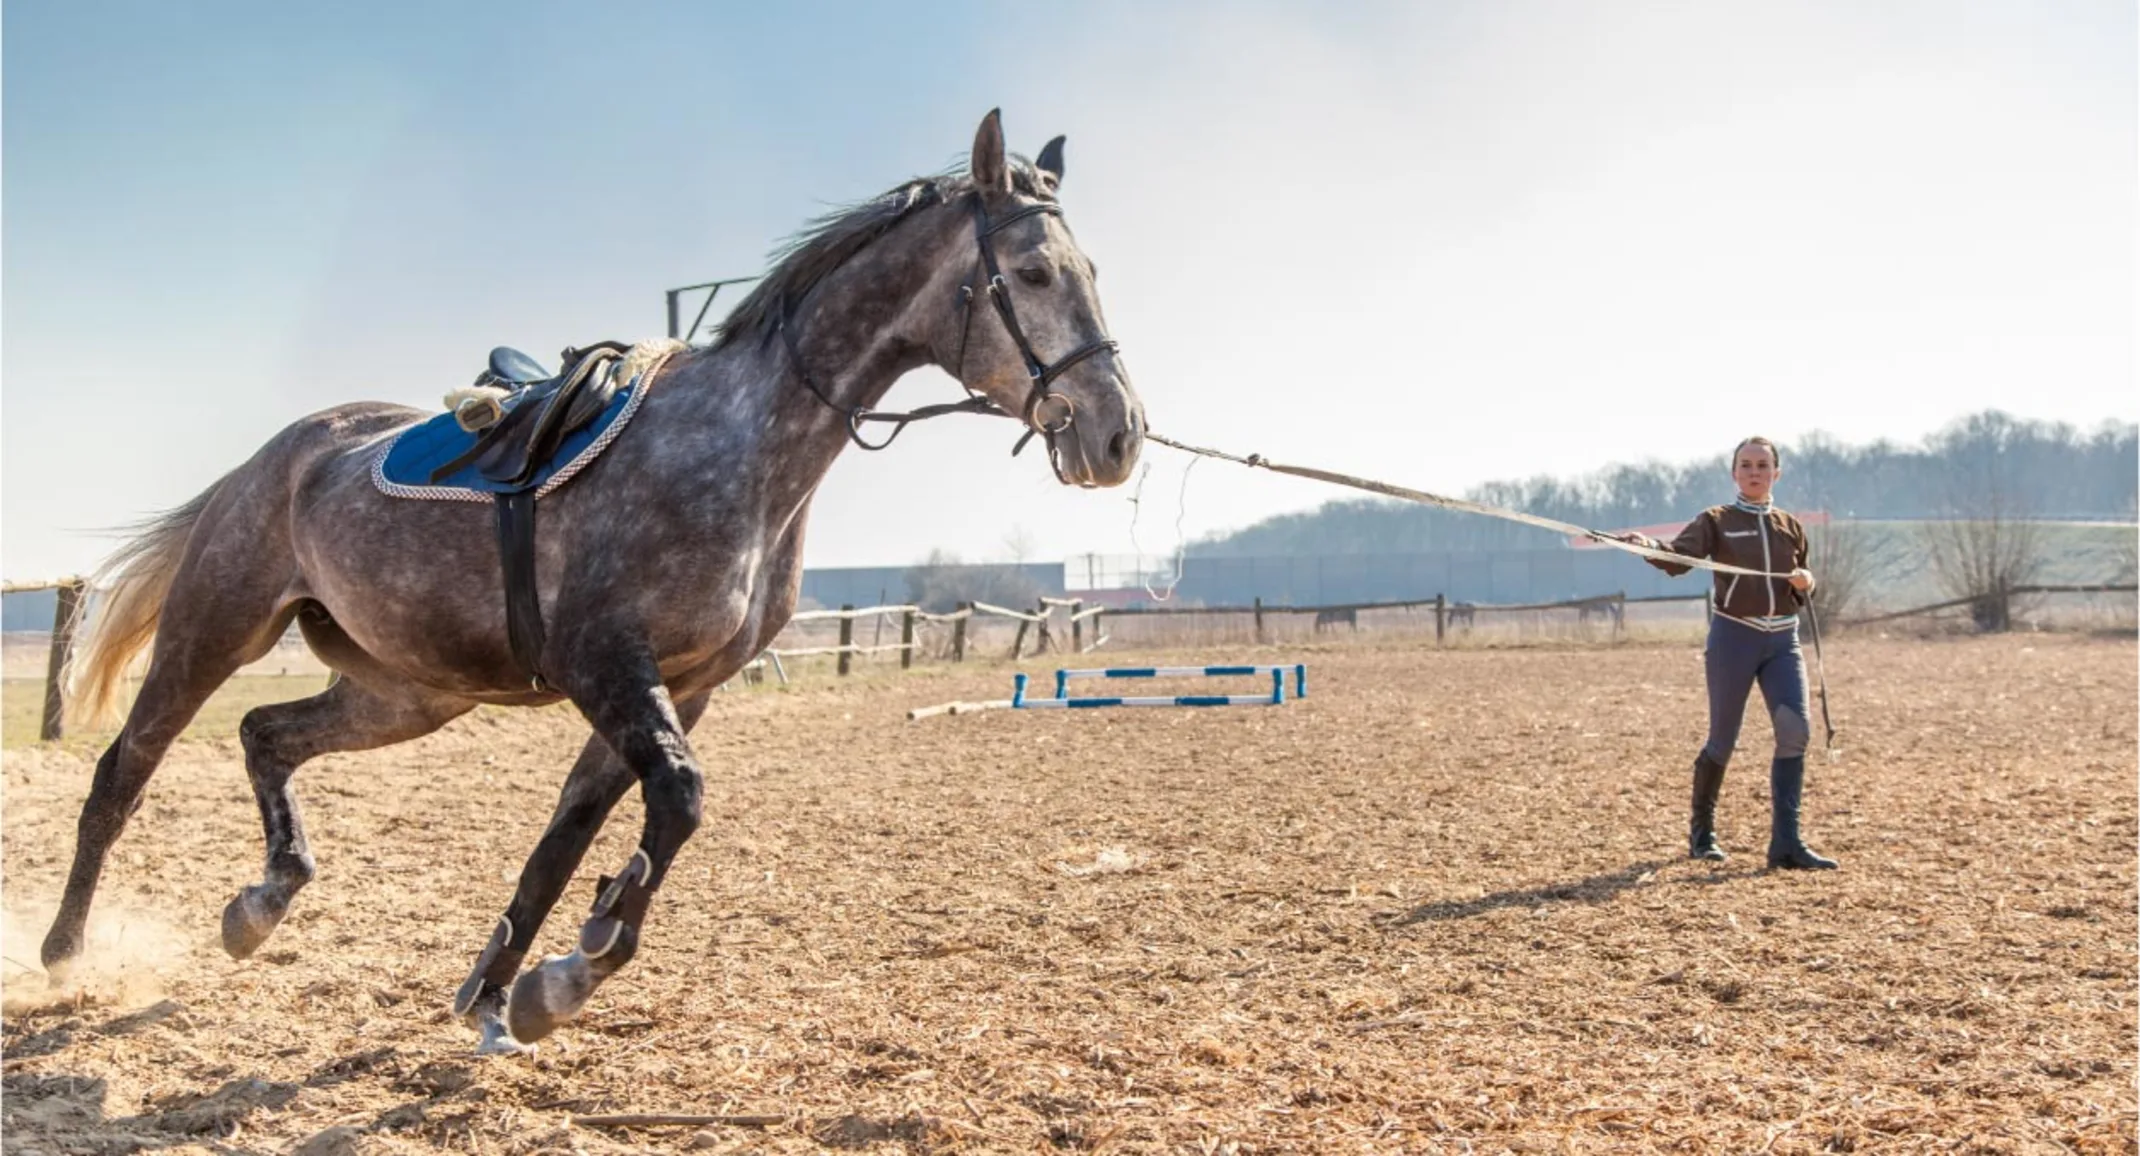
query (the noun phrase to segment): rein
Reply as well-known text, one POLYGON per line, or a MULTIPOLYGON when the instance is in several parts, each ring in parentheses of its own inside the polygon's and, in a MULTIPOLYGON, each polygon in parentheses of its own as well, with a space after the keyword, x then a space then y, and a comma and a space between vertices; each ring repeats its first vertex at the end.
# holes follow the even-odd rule
POLYGON ((827 408, 844 414, 849 436, 854 444, 867 451, 878 451, 888 448, 910 423, 955 413, 970 413, 1001 417, 1013 416, 985 396, 974 394, 959 402, 934 404, 903 412, 878 411, 861 404, 843 407, 831 400, 807 368, 790 324, 792 312, 784 307, 778 327, 796 374, 815 397, 827 408), (863 437, 861 430, 864 422, 893 423, 893 429, 880 441, 872 443, 863 437))

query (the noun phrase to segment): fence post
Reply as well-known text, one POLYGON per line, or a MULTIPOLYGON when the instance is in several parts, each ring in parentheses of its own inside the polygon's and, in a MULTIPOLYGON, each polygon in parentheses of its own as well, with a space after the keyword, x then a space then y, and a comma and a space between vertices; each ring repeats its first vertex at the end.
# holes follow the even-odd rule
POLYGON ((73 636, 84 590, 82 582, 61 584, 57 589, 55 616, 48 658, 48 670, 40 731, 41 741, 54 741, 62 738, 64 728, 62 682, 71 654, 73 636))
POLYGON ((1044 596, 1036 600, 1034 612, 1039 618, 1036 639, 1036 655, 1043 655, 1052 647, 1059 651, 1060 649, 1053 636, 1052 627, 1052 609, 1044 596))
POLYGON ((955 621, 953 629, 952 656, 954 662, 963 662, 965 655, 968 624, 973 611, 973 604, 969 602, 960 602, 956 608, 962 615, 955 621))
POLYGON ((1072 640, 1072 653, 1083 653, 1083 621, 1078 616, 1082 609, 1082 600, 1073 600, 1070 607, 1072 640))
POLYGON ((1626 599, 1626 592, 1622 590, 1617 593, 1613 607, 1613 634, 1615 642, 1623 640, 1624 635, 1624 622, 1626 599))
POLYGON ((1713 622, 1715 611, 1715 597, 1714 584, 1712 581, 1705 589, 1704 594, 1705 616, 1705 624, 1713 622))
POLYGON ((1092 649, 1098 649, 1105 637, 1103 624, 1104 616, 1104 610, 1094 612, 1091 620, 1092 626, 1092 649))
POLYGON ((1032 624, 1030 620, 1020 619, 1010 656, 1014 662, 1022 656, 1022 646, 1027 633, 1032 624))
POLYGON ((1255 639, 1256 643, 1260 645, 1265 642, 1265 632, 1262 599, 1258 595, 1254 600, 1253 606, 1255 639))
POLYGON ((915 610, 911 606, 903 612, 901 638, 902 647, 901 658, 901 669, 911 668, 915 636, 915 610))
POLYGON ((1444 639, 1446 619, 1446 593, 1438 593, 1435 599, 1435 639, 1438 647, 1443 645, 1444 639))
POLYGON ((851 604, 843 604, 839 630, 839 641, 840 651, 837 657, 837 673, 842 676, 849 675, 851 667, 853 634, 853 622, 852 611, 856 608, 851 604))

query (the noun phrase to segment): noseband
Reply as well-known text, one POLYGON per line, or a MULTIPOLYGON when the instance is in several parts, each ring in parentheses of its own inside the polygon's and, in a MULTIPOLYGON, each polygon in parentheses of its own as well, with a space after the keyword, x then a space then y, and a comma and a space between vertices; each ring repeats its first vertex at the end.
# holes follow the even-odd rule
MULTIPOLYGON (((1036 434, 1047 439, 1051 466, 1062 479, 1055 437, 1071 428, 1076 413, 1070 398, 1049 388, 1069 368, 1102 352, 1117 352, 1119 343, 1105 336, 1086 343, 1051 363, 1041 361, 1020 325, 992 245, 992 236, 1020 220, 1042 213, 1062 217, 1061 206, 1050 201, 1026 205, 992 223, 980 193, 976 191, 971 202, 979 260, 974 272, 960 288, 961 334, 954 374, 964 385, 963 365, 970 332, 975 279, 985 275, 983 286, 1020 354, 1032 385, 1020 415, 1028 428, 1012 450, 1015 457, 1036 434), (1059 419, 1045 412, 1051 403, 1060 407, 1059 419)), ((833 402, 806 369, 792 327, 792 310, 783 306, 779 328, 797 375, 822 404, 846 415, 849 435, 856 445, 871 451, 887 448, 910 423, 952 413, 974 413, 1005 417, 1014 416, 990 399, 967 388, 970 396, 961 402, 927 406, 899 413, 872 410, 862 405, 843 407, 833 402), (864 422, 889 422, 895 427, 883 440, 871 444, 860 432, 864 422)))

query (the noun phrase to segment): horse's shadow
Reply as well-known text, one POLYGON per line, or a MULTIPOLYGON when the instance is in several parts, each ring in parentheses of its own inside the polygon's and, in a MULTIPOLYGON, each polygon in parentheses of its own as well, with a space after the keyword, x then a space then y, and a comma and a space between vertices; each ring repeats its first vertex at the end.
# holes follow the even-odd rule
MULTIPOLYGON (((376 1080, 409 1099, 384 1110, 368 1125, 334 1127, 306 1139, 295 1150, 310 1156, 342 1156, 359 1151, 366 1133, 402 1133, 443 1145, 474 1129, 475 1099, 460 1094, 475 1088, 475 1074, 467 1064, 433 1061, 408 1072, 392 1046, 330 1060, 299 1083, 244 1076, 228 1079, 210 1092, 171 1095, 135 1115, 113 1114, 106 1080, 67 1073, 10 1072, 0 1077, 0 1095, 9 1105, 12 1148, 28 1136, 57 1141, 70 1138, 97 1147, 149 1150, 183 1147, 229 1155, 256 1150, 227 1143, 253 1115, 283 1110, 307 1088, 327 1087, 355 1079, 376 1080)), ((59 1055, 82 1038, 127 1035, 180 1015, 183 1005, 168 1001, 91 1026, 74 1017, 6 1044, 8 1060, 59 1055)))
POLYGON ((95 1027, 84 1027, 79 1020, 66 1020, 57 1026, 25 1035, 19 1039, 6 1041, 5 1050, 8 1059, 23 1059, 55 1054, 72 1045, 78 1031, 105 1037, 130 1034, 163 1021, 182 1011, 182 1005, 166 1000, 144 1009, 121 1015, 95 1027))
MULTIPOLYGON (((1497 892, 1463 901, 1454 900, 1430 902, 1406 911, 1382 915, 1375 921, 1388 928, 1472 918, 1496 910, 1515 907, 1534 908, 1547 903, 1582 903, 1595 905, 1609 901, 1626 891, 1658 881, 1656 872, 1677 859, 1641 861, 1616 870, 1573 881, 1497 892)), ((1745 878, 1748 872, 1719 870, 1706 874, 1670 879, 1673 884, 1714 885, 1745 878)))

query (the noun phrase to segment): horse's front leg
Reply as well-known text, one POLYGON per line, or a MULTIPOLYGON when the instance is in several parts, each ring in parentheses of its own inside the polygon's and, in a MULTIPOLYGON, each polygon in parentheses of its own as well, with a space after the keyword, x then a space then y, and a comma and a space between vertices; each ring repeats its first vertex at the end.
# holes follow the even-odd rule
MULTIPOLYGON (((591 736, 568 775, 549 825, 523 868, 516 892, 454 1001, 454 1011, 481 1034, 480 1054, 521 1051, 505 1026, 507 992, 541 928, 612 809, 637 778, 599 735, 591 736)), ((688 733, 706 709, 711 693, 703 691, 688 697, 678 708, 680 726, 688 733)))
POLYGON ((639 846, 616 876, 605 879, 573 952, 548 958, 516 980, 508 999, 507 1024, 514 1039, 527 1044, 541 1039, 578 1014, 596 987, 635 955, 645 913, 673 858, 700 822, 702 778, 685 738, 685 727, 649 655, 609 656, 602 661, 571 664, 581 675, 564 688, 640 784, 647 816, 639 846))

